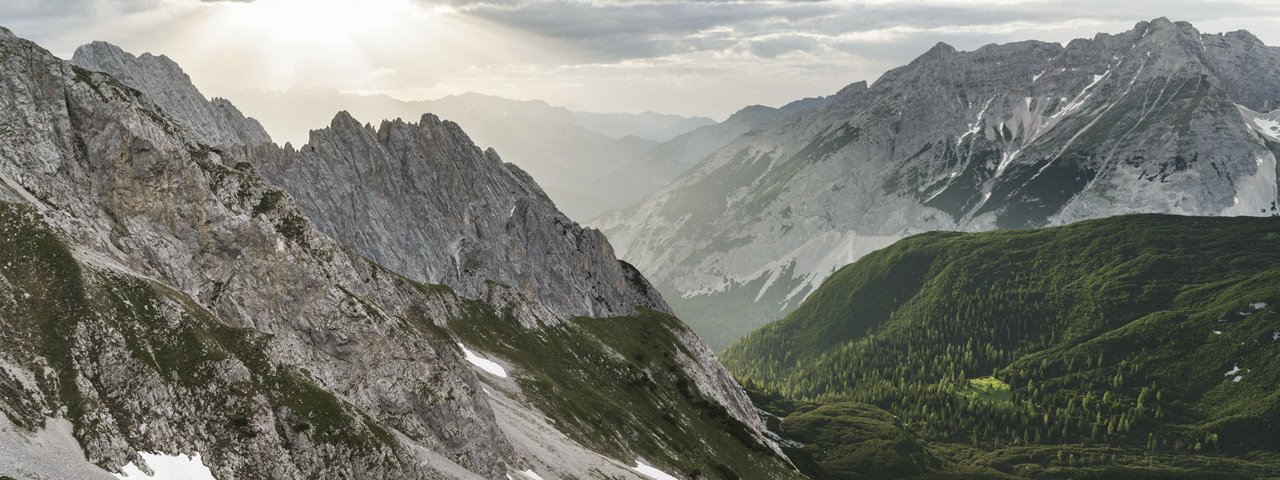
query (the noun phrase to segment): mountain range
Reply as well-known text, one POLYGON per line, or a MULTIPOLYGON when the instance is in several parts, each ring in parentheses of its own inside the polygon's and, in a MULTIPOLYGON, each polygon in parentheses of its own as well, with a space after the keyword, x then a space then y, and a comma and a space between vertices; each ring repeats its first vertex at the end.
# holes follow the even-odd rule
POLYGON ((274 145, 261 126, 224 100, 206 101, 178 66, 160 56, 134 56, 104 43, 84 47, 68 63, 0 28, 0 113, 0 318, 5 319, 0 346, 0 408, 6 426, 0 436, 0 474, 25 478, 111 478, 111 472, 155 472, 166 477, 175 463, 218 478, 582 478, 743 477, 799 478, 773 444, 748 398, 699 338, 676 319, 641 274, 615 258, 603 235, 570 222, 524 171, 477 147, 457 125, 427 114, 418 122, 387 121, 375 129, 341 113, 301 148, 274 145))
POLYGON ((471 94, 422 103, 327 93, 262 93, 263 122, 222 98, 207 98, 177 64, 162 55, 134 55, 103 41, 85 45, 66 61, 0 27, 0 417, 0 478, 366 478, 855 479, 1276 478, 1280 326, 1277 322, 1280 215, 1280 51, 1244 31, 1212 35, 1164 18, 1065 44, 1026 41, 961 52, 943 43, 876 80, 777 107, 748 106, 722 122, 657 114, 601 114, 471 94), (268 132, 285 119, 315 114, 329 122, 307 127, 306 142, 277 144, 268 132))
POLYGON ((1062 44, 1032 41, 987 46, 965 53, 941 43, 907 65, 889 71, 872 84, 854 83, 831 97, 825 107, 789 116, 759 127, 715 151, 670 184, 635 205, 593 221, 611 238, 620 255, 648 276, 680 315, 717 349, 745 333, 796 308, 835 269, 906 236, 923 231, 1037 227, 1130 213, 1267 216, 1276 214, 1280 91, 1280 48, 1267 46, 1249 33, 1201 34, 1191 24, 1160 19, 1139 23, 1131 30, 1062 44))
MULTIPOLYGON (((300 120, 327 121, 335 111, 347 111, 353 118, 374 120, 402 118, 416 121, 425 111, 458 123, 477 144, 503 153, 506 160, 526 170, 565 213, 578 222, 590 222, 606 212, 626 207, 663 187, 711 153, 761 125, 796 112, 825 106, 825 98, 804 99, 776 108, 757 105, 745 107, 720 123, 705 117, 687 117, 649 112, 637 114, 580 112, 534 100, 520 101, 473 93, 454 95, 428 101, 403 101, 384 95, 358 95, 319 90, 260 92, 238 91, 217 92, 251 109, 250 113, 270 131, 304 142, 315 125, 300 120)), ((115 48, 106 44, 91 44, 82 48, 115 48)), ((164 56, 155 56, 155 63, 173 63, 164 56)))
POLYGON ((254 118, 261 120, 268 130, 305 143, 314 125, 303 120, 326 121, 337 111, 347 111, 353 118, 375 120, 400 118, 414 121, 427 111, 458 123, 477 144, 505 153, 506 159, 530 173, 564 212, 577 221, 586 221, 609 210, 625 207, 664 185, 707 154, 741 134, 741 122, 731 119, 725 127, 706 117, 687 117, 649 112, 638 114, 578 112, 537 100, 519 101, 495 96, 469 93, 425 101, 403 101, 383 95, 359 95, 317 90, 300 90, 283 92, 227 91, 218 93, 249 107, 254 118), (689 142, 694 150, 671 172, 644 183, 631 183, 616 171, 640 161, 659 163, 666 157, 655 152, 681 152, 689 142), (706 130, 690 139, 671 141, 702 127, 738 134, 709 135, 706 130), (624 189, 632 194, 617 196, 610 194, 624 189))

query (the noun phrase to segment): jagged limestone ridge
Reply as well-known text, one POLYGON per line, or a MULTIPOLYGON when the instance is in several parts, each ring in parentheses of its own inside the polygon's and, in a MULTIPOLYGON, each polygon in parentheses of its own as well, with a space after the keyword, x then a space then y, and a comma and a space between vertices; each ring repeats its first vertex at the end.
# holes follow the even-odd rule
POLYGON ((339 112, 328 128, 312 131, 311 141, 293 154, 260 157, 259 165, 265 176, 288 190, 320 228, 360 252, 419 281, 446 284, 469 298, 482 298, 492 281, 509 286, 562 318, 632 315, 638 306, 669 312, 664 300, 642 278, 616 259, 607 240, 598 230, 582 228, 559 212, 537 184, 520 168, 502 161, 494 150, 480 151, 458 125, 428 114, 418 123, 383 121, 377 130, 339 112))
POLYGON ((73 55, 71 63, 87 70, 108 73, 126 85, 139 90, 182 124, 188 126, 202 143, 226 149, 241 145, 253 146, 271 143, 271 139, 259 122, 251 118, 246 118, 233 104, 222 98, 206 99, 192 83, 189 77, 175 62, 163 55, 146 54, 134 56, 109 43, 99 41, 80 46, 73 55))
MULTIPOLYGON (((504 321, 499 313, 532 305, 518 293, 497 284, 480 303, 458 297, 447 287, 417 283, 343 248, 315 229, 294 205, 293 198, 258 178, 247 156, 285 151, 272 146, 226 150, 202 144, 189 126, 157 109, 143 94, 108 76, 69 65, 6 32, 0 38, 0 56, 12 81, 0 93, 6 114, 0 117, 0 200, 28 204, 33 225, 46 224, 65 252, 42 257, 79 266, 82 276, 56 275, 44 283, 75 299, 107 297, 128 286, 134 296, 92 305, 95 314, 68 326, 35 321, 36 330, 55 326, 55 336, 65 335, 62 326, 81 332, 69 345, 55 342, 4 350, 5 357, 26 359, 3 382, 45 374, 41 394, 30 388, 4 401, 7 414, 21 405, 44 405, 27 425, 34 426, 49 416, 68 418, 88 458, 102 467, 117 468, 143 450, 204 453, 206 462, 219 476, 248 472, 268 478, 471 478, 499 478, 515 469, 573 461, 613 476, 633 475, 627 466, 558 437, 541 438, 540 451, 514 450, 507 439, 538 413, 504 406, 496 419, 486 395, 443 324, 488 309, 491 322, 504 321), (48 354, 49 344, 73 358, 51 370, 40 368, 40 357, 68 357, 48 354), (196 396, 226 408, 189 410, 196 396), (211 361, 185 363, 184 355, 204 351, 211 361), (298 393, 323 403, 291 403, 298 393), (133 317, 165 311, 142 325, 133 317), (108 395, 112 401, 71 401, 108 395), (325 467, 333 462, 349 466, 350 470, 325 467)), ((747 437, 706 443, 713 450, 750 448, 742 441, 760 436, 749 403, 697 339, 684 332, 680 367, 697 390, 688 390, 674 401, 729 405, 731 426, 747 410, 747 437)), ((752 470, 787 476, 790 470, 768 450, 754 453, 752 470)), ((622 449, 662 464, 663 457, 628 439, 622 449)), ((557 323, 536 308, 525 314, 540 326, 557 323)), ((53 273, 39 265, 4 275, 6 282, 34 271, 53 273)), ((628 269, 623 277, 640 284, 639 274, 628 269)), ((704 422, 705 418, 676 416, 677 421, 704 422)), ((673 462, 698 462, 680 453, 673 462)), ((28 299, 14 289, 15 305, 28 299)), ((593 343, 606 352, 616 347, 593 343)), ((628 431, 646 431, 634 423, 628 431)))

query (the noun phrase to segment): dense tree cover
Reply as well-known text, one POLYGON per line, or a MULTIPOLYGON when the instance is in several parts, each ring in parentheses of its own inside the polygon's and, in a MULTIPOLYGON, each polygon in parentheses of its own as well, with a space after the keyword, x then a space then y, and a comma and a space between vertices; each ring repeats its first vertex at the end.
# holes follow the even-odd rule
POLYGON ((934 447, 1015 474, 1002 456, 978 458, 977 451, 1029 455, 1022 463, 1038 467, 1123 464, 1153 468, 1162 465, 1254 473, 1279 471, 1280 409, 1280 218, 1203 218, 1138 214, 1053 228, 979 233, 929 233, 908 238, 838 271, 794 313, 755 332, 725 350, 721 359, 748 387, 779 398, 820 403, 861 402, 887 410, 934 447))

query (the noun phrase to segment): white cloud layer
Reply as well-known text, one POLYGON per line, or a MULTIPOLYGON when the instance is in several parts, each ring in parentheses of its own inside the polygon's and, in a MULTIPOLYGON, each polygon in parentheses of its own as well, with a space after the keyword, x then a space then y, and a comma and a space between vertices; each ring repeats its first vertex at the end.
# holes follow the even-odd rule
POLYGON ((1138 21, 1161 16, 1190 21, 1204 32, 1248 29, 1273 46, 1280 42, 1280 0, 1226 1, 1005 0, 985 2, 945 0, 681 1, 555 0, 7 0, 0 4, 0 23, 66 57, 79 44, 106 39, 134 52, 166 53, 183 65, 201 87, 211 91, 309 89, 386 94, 410 101, 472 91, 523 99, 536 98, 585 110, 604 111, 653 110, 722 117, 749 103, 780 104, 801 97, 829 94, 854 81, 875 79, 888 68, 907 62, 941 40, 966 51, 988 43, 1033 39, 1056 41, 1126 30, 1138 21))

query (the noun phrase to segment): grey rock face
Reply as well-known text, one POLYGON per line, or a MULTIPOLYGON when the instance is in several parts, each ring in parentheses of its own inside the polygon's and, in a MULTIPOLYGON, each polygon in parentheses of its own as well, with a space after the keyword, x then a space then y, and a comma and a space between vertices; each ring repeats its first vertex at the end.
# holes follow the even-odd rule
MULTIPOLYGON (((436 477, 440 474, 386 435, 393 430, 481 477, 501 477, 514 455, 494 422, 492 411, 452 339, 415 326, 409 319, 443 320, 459 308, 454 297, 426 296, 317 232, 283 194, 269 187, 241 161, 210 149, 112 78, 73 67, 29 42, 5 35, 0 41, 6 81, 0 89, 5 114, 0 115, 0 173, 11 195, 32 205, 32 224, 45 223, 67 243, 78 268, 54 279, 75 287, 64 296, 84 302, 85 315, 68 315, 67 337, 3 352, 19 365, 32 365, 32 375, 59 375, 34 402, 46 404, 52 417, 61 408, 77 426, 76 435, 91 463, 116 468, 142 451, 202 451, 220 476, 280 477, 436 477), (67 356, 62 364, 37 367, 52 351, 67 356), (144 362, 131 351, 150 350, 155 362, 144 362)), ((50 306, 18 304, 15 314, 38 315, 50 306)))
POLYGON ((25 289, 44 288, 38 295, 17 294, 7 317, 55 336, 42 341, 4 343, 4 355, 44 383, 28 395, 33 425, 63 414, 76 425, 75 434, 91 463, 116 469, 141 451, 201 451, 220 475, 271 478, 437 478, 436 468, 425 466, 401 443, 386 440, 393 430, 465 469, 489 478, 501 477, 514 457, 461 354, 450 339, 409 322, 442 321, 459 308, 456 298, 423 295, 415 286, 378 272, 370 262, 345 250, 311 227, 285 196, 267 186, 247 165, 200 144, 195 136, 115 80, 60 61, 46 51, 6 33, 0 39, 5 82, 0 83, 0 174, 10 199, 23 201, 28 207, 6 206, 10 241, 57 237, 68 246, 22 250, 18 257, 59 267, 8 265, 7 282, 25 289))
POLYGON ((794 307, 833 270, 902 236, 927 230, 1041 226, 1126 213, 1155 212, 1201 215, 1270 215, 1275 213, 1275 153, 1241 112, 1267 112, 1280 98, 1280 49, 1263 45, 1249 34, 1202 35, 1189 25, 1158 19, 1117 35, 1102 34, 1065 45, 1037 42, 990 45, 965 53, 941 43, 908 65, 888 72, 868 88, 855 84, 837 94, 827 108, 777 121, 720 149, 668 187, 635 206, 599 223, 621 253, 656 283, 690 324, 707 336, 708 326, 735 329, 730 320, 689 314, 704 300, 719 298, 724 317, 755 315, 755 321, 737 325, 735 334, 712 342, 717 347, 794 307))
POLYGON ((449 285, 468 298, 482 298, 489 290, 488 281, 511 286, 524 297, 533 298, 560 318, 621 316, 633 314, 638 306, 669 312, 663 299, 639 276, 628 274, 626 266, 617 261, 607 240, 598 230, 582 228, 559 212, 534 181, 516 166, 503 162, 493 150, 482 152, 457 125, 425 114, 419 124, 385 120, 377 130, 362 125, 344 112, 338 115, 327 129, 313 131, 311 141, 296 153, 266 157, 258 164, 264 175, 293 194, 307 214, 327 234, 388 267, 423 282, 449 285))
MULTIPOLYGON (((626 290, 589 308, 663 307, 638 272, 613 259, 601 235, 564 223, 526 175, 475 148, 459 130, 429 117, 423 125, 393 124, 380 133, 352 124, 321 131, 307 153, 254 144, 207 145, 203 140, 218 137, 186 123, 175 112, 201 110, 160 105, 116 78, 62 62, 39 47, 0 28, 0 259, 0 317, 7 320, 0 337, 0 411, 18 430, 0 433, 0 447, 12 452, 30 448, 31 437, 66 443, 65 425, 89 464, 48 465, 49 458, 32 458, 14 468, 70 471, 117 470, 127 462, 142 463, 138 452, 199 453, 217 478, 502 478, 528 467, 580 460, 616 477, 639 477, 619 465, 626 453, 607 456, 585 449, 546 427, 542 414, 519 402, 519 383, 506 382, 500 416, 447 326, 487 309, 510 315, 533 327, 562 322, 562 315, 517 290, 544 265, 519 262, 521 249, 498 244, 507 241, 560 249, 582 274, 616 275, 565 287, 626 284, 626 290), (429 218, 454 225, 460 244, 511 260, 508 271, 486 262, 484 272, 512 277, 512 287, 486 289, 480 304, 444 287, 417 283, 327 236, 307 218, 292 196, 259 177, 253 166, 345 160, 385 169, 415 158, 426 158, 402 186, 428 187, 420 201, 444 198, 429 218), (542 214, 551 227, 532 224, 542 214)), ((743 393, 695 337, 671 348, 692 353, 683 364, 701 397, 719 402, 758 436, 762 428, 743 393)), ((396 185, 392 180, 355 167, 345 171, 396 185)), ((655 385, 672 398, 683 397, 675 385, 655 385)), ((179 85, 151 85, 162 92, 190 91, 179 85)), ((485 281, 457 277, 460 290, 485 281)), ((0 474, 14 474, 12 463, 0 462, 0 474)), ((383 211, 362 221, 392 217, 395 212, 383 211)), ((548 277, 571 273, 549 265, 548 277)), ((764 456, 760 462, 780 467, 780 459, 764 456)), ((652 435, 634 424, 628 434, 652 435)), ((393 205, 410 214, 416 203, 393 205)))
POLYGON ((126 85, 139 90, 182 124, 189 127, 202 143, 223 148, 241 145, 253 146, 271 143, 271 139, 258 121, 247 118, 227 100, 219 98, 208 100, 197 90, 180 66, 164 55, 157 56, 147 53, 137 57, 114 45, 103 42, 94 42, 77 48, 70 63, 88 70, 110 74, 126 85))

